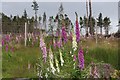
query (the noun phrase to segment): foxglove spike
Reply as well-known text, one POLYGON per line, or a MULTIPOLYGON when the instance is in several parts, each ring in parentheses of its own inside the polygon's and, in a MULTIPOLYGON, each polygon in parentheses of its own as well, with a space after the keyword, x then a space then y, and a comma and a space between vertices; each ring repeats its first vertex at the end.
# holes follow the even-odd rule
POLYGON ((84 57, 83 50, 81 48, 78 53, 78 57, 79 65, 78 65, 81 70, 84 68, 84 57))

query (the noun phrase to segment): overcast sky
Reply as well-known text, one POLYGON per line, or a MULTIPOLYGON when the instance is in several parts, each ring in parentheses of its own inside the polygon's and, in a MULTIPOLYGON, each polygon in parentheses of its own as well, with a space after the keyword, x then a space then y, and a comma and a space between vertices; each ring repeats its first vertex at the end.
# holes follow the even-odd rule
MULTIPOLYGON (((112 32, 116 32, 117 31, 117 27, 116 26, 118 23, 118 2, 93 2, 92 5, 92 12, 94 17, 98 17, 99 13, 101 12, 103 15, 103 17, 107 16, 108 18, 109 16, 112 22, 111 25, 112 27, 110 31, 112 32)), ((24 9, 28 10, 27 11, 27 13, 29 17, 34 16, 34 12, 31 6, 32 4, 32 2, 2 2, 2 12, 9 16, 12 14, 13 15, 19 15, 19 16, 23 15, 24 9)), ((86 7, 85 6, 85 2, 62 2, 64 8, 64 11, 67 15, 68 13, 69 18, 71 19, 74 24, 75 20, 75 12, 77 12, 80 18, 80 16, 82 16, 86 15, 86 10, 85 12, 86 7)), ((41 15, 42 16, 45 11, 48 19, 49 16, 56 16, 57 12, 58 14, 58 9, 61 3, 61 2, 38 2, 39 6, 38 16, 39 15, 41 15)))

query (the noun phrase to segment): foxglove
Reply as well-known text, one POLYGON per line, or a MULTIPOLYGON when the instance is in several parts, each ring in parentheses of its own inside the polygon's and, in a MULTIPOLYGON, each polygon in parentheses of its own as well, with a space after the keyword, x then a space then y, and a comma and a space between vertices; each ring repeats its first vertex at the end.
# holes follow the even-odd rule
POLYGON ((45 77, 48 78, 48 74, 46 72, 45 77))
POLYGON ((17 36, 16 37, 16 42, 19 42, 19 40, 17 36))
POLYGON ((62 55, 60 48, 59 50, 60 56, 61 66, 63 66, 64 61, 62 55))
POLYGON ((49 52, 49 57, 53 64, 53 53, 50 47, 49 52))
POLYGON ((73 58, 74 63, 73 64, 75 70, 76 61, 77 57, 76 59, 76 55, 74 55, 73 58))
POLYGON ((3 39, 2 40, 2 45, 3 47, 5 43, 3 39))
POLYGON ((55 56, 55 61, 58 73, 60 72, 60 71, 57 58, 55 56))
POLYGON ((29 43, 31 39, 31 33, 29 33, 28 35, 29 43))
POLYGON ((44 62, 46 62, 47 54, 46 46, 44 42, 43 37, 41 37, 40 40, 40 47, 42 51, 44 62))
POLYGON ((74 55, 73 61, 76 61, 77 57, 76 59, 76 55, 74 55))
POLYGON ((51 71, 54 75, 56 70, 56 68, 55 70, 53 63, 54 65, 53 57, 53 53, 50 47, 49 52, 49 59, 51 71))
POLYGON ((11 47, 11 52, 14 52, 14 47, 11 47))
POLYGON ((94 77, 95 78, 100 78, 100 76, 97 70, 97 66, 92 62, 92 66, 90 68, 90 76, 94 77))
POLYGON ((76 41, 79 42, 80 40, 80 29, 79 28, 78 19, 76 19, 76 41))
POLYGON ((55 40, 53 39, 54 48, 56 48, 57 44, 55 40))
POLYGON ((65 43, 67 42, 67 34, 65 28, 66 27, 62 27, 62 38, 65 43))
POLYGON ((84 68, 84 56, 82 48, 81 48, 78 53, 78 57, 79 65, 78 65, 81 70, 84 68))
POLYGON ((75 52, 77 49, 77 47, 76 36, 74 32, 74 30, 72 30, 72 47, 75 52))
POLYGON ((62 40, 60 36, 58 43, 57 41, 57 44, 58 48, 62 47, 62 40))
POLYGON ((51 60, 49 61, 50 63, 50 65, 51 71, 54 75, 56 70, 57 69, 55 69, 53 64, 51 60))
POLYGON ((7 53, 8 49, 8 44, 7 44, 5 49, 7 53))
POLYGON ((72 32, 70 32, 70 41, 72 41, 72 32))
POLYGON ((9 42, 10 38, 9 39, 9 35, 6 35, 6 41, 9 42))

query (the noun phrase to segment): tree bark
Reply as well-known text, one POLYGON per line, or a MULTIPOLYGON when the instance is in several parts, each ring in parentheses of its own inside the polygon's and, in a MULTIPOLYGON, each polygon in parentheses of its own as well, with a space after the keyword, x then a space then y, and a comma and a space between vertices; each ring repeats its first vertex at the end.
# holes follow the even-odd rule
POLYGON ((90 34, 93 35, 93 31, 92 18, 92 9, 91 0, 89 0, 89 9, 90 15, 89 13, 90 25, 90 34))
POLYGON ((88 1, 86 0, 86 10, 87 16, 86 27, 86 36, 88 37, 89 36, 88 33, 88 1))
POLYGON ((102 36, 102 27, 100 27, 100 33, 102 36))

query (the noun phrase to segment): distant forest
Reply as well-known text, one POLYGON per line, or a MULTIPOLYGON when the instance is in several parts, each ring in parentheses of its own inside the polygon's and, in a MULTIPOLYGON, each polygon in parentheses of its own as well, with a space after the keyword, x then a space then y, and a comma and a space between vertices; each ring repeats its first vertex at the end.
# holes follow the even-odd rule
POLYGON ((6 34, 7 33, 20 33, 24 32, 25 21, 26 22, 28 23, 29 20, 29 24, 28 27, 29 25, 28 30, 30 32, 32 32, 34 28, 33 29, 34 21, 34 17, 28 19, 27 16, 27 15, 25 12, 24 15, 22 17, 16 16, 9 15, 11 16, 9 17, 3 13, 1 14, 2 16, 2 22, 1 20, 2 24, 2 33, 6 34))

